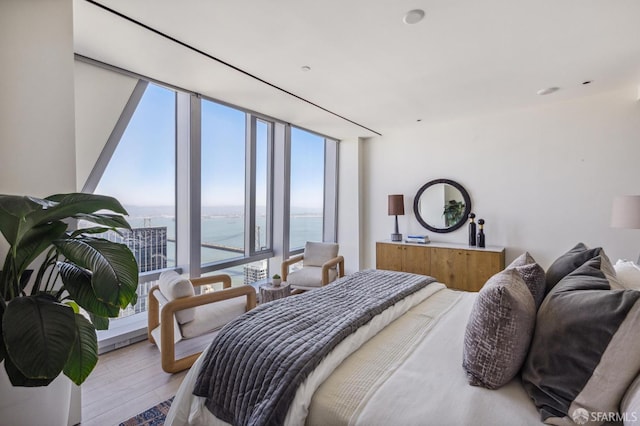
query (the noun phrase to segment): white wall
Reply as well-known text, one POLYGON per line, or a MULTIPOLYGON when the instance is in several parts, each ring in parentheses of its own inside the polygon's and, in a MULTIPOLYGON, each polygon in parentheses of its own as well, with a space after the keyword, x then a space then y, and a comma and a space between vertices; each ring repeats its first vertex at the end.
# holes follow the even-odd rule
POLYGON ((361 210, 364 197, 361 180, 363 175, 361 156, 363 139, 348 139, 339 142, 339 158, 338 183, 339 187, 338 202, 338 242, 340 246, 340 254, 345 257, 345 268, 347 275, 363 268, 363 253, 361 249, 362 233, 364 225, 360 218, 362 214, 361 210))
POLYGON ((526 249, 545 267, 580 240, 591 246, 603 246, 614 262, 619 257, 636 259, 640 250, 640 230, 613 229, 609 226, 612 197, 622 194, 639 194, 640 124, 640 106, 635 87, 569 102, 551 102, 544 108, 525 109, 437 124, 417 123, 401 130, 368 140, 363 146, 363 182, 365 198, 360 217, 365 226, 361 236, 365 267, 375 267, 375 241, 389 238, 394 218, 387 216, 387 194, 404 193, 406 215, 399 217, 401 234, 426 232, 432 240, 467 243, 467 226, 448 234, 435 234, 421 228, 413 213, 413 198, 421 185, 434 178, 449 178, 462 184, 470 193, 473 211, 486 221, 487 244, 507 247, 507 263, 526 249))
MULTIPOLYGON (((57 193, 74 191, 76 180, 74 114, 74 77, 73 12, 71 0, 1 0, 0 8, 0 193, 24 195, 45 196, 57 193)), ((81 395, 79 387, 73 385, 69 422, 70 426, 81 421, 81 395)), ((6 242, 0 238, 0 259, 4 259, 6 252, 6 242)))
POLYGON ((76 172, 76 185, 78 192, 82 189, 97 160, 123 111, 137 83, 137 79, 82 62, 75 61, 75 103, 76 161, 77 165, 76 172))
POLYGON ((73 21, 71 0, 5 0, 0 3, 0 98, 0 193, 23 194, 42 196, 75 190, 74 82, 73 57, 73 21))

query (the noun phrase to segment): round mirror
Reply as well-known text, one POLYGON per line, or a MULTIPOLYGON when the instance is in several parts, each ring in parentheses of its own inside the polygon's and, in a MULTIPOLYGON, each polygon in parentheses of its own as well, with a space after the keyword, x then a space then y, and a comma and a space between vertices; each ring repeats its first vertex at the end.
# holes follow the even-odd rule
POLYGON ((417 219, 421 225, 431 231, 439 233, 444 233, 451 232, 461 227, 466 221, 471 210, 471 203, 469 195, 465 189, 458 183, 454 181, 446 179, 437 179, 429 182, 422 186, 418 191, 415 197, 414 204, 414 211, 417 219))

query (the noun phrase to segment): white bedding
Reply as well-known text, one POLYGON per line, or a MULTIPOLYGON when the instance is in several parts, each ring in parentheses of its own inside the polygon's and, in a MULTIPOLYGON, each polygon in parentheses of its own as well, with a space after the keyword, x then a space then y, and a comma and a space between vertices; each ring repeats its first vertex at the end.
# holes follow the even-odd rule
MULTIPOLYGON (((395 370, 363 403, 358 416, 349 424, 366 426, 387 425, 506 425, 541 425, 540 416, 533 403, 524 390, 518 378, 497 390, 490 390, 469 385, 462 367, 462 351, 465 327, 476 293, 460 293, 459 300, 420 341, 395 370)), ((430 300, 411 310, 416 310, 434 301, 430 300)))
MULTIPOLYGON (((368 393, 358 408, 357 413, 349 419, 348 424, 368 426, 383 425, 460 425, 464 424, 493 425, 523 425, 540 424, 539 416, 533 404, 517 380, 496 391, 469 386, 461 366, 462 358, 462 341, 467 320, 475 294, 455 292, 438 283, 429 286, 386 310, 341 343, 328 355, 300 387, 287 416, 286 425, 303 425, 311 403, 312 409, 310 419, 320 419, 319 423, 326 426, 324 410, 332 408, 311 402, 317 389, 329 376, 332 380, 340 376, 340 364, 349 361, 348 357, 365 343, 364 347, 375 346, 376 334, 409 310, 433 308, 433 304, 442 303, 443 297, 429 297, 441 293, 449 298, 454 295, 457 300, 432 322, 437 325, 429 328, 424 337, 410 348, 377 385, 377 390, 368 393), (336 374, 331 375, 337 367, 336 374)), ((194 396, 192 392, 203 357, 201 356, 184 379, 166 419, 165 425, 227 425, 209 413, 204 404, 204 398, 194 396)), ((419 311, 415 315, 425 315, 419 311)))

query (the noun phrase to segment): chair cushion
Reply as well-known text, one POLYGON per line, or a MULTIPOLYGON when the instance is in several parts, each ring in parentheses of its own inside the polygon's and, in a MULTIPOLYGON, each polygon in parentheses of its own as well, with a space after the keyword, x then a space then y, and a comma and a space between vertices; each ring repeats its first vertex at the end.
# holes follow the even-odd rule
POLYGON ((463 355, 463 365, 470 384, 491 389, 499 388, 513 379, 519 371, 526 357, 534 330, 536 314, 536 305, 532 294, 518 271, 514 267, 500 272, 491 277, 478 293, 468 321, 464 338, 463 355))
MULTIPOLYGON (((174 271, 165 271, 160 274, 158 281, 161 294, 169 301, 181 298, 194 296, 195 292, 192 283, 187 279, 181 276, 174 271)), ((184 324, 191 321, 195 318, 195 308, 189 308, 176 312, 176 318, 179 324, 184 324)))
POLYGON ((321 266, 328 261, 338 256, 339 246, 338 244, 334 243, 307 242, 305 246, 303 262, 303 267, 312 266, 321 266))
MULTIPOLYGON (((288 274, 287 281, 291 286, 317 287, 321 287, 322 283, 322 268, 315 266, 306 266, 298 270, 292 272, 288 274)), ((329 269, 329 282, 334 281, 337 277, 337 271, 334 269, 329 269)))
POLYGON ((246 308, 247 298, 243 296, 207 304, 195 307, 195 316, 194 320, 181 326, 182 337, 186 339, 196 337, 221 328, 229 322, 239 316, 246 312, 246 308))

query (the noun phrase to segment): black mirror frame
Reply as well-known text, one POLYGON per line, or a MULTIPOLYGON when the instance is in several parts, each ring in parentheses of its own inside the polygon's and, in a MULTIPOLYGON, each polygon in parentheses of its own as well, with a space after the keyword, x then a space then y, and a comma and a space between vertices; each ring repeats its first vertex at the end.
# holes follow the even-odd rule
POLYGON ((428 182, 420 188, 416 194, 413 207, 416 218, 421 225, 432 232, 441 233, 447 233, 452 232, 462 227, 466 222, 471 211, 471 202, 469 194, 462 185, 452 180, 446 179, 438 179, 428 182), (449 184, 459 190, 463 197, 465 204, 465 209, 461 219, 455 224, 447 228, 436 228, 426 223, 420 214, 419 209, 419 203, 420 197, 425 190, 434 185, 443 183, 442 184, 449 184))

